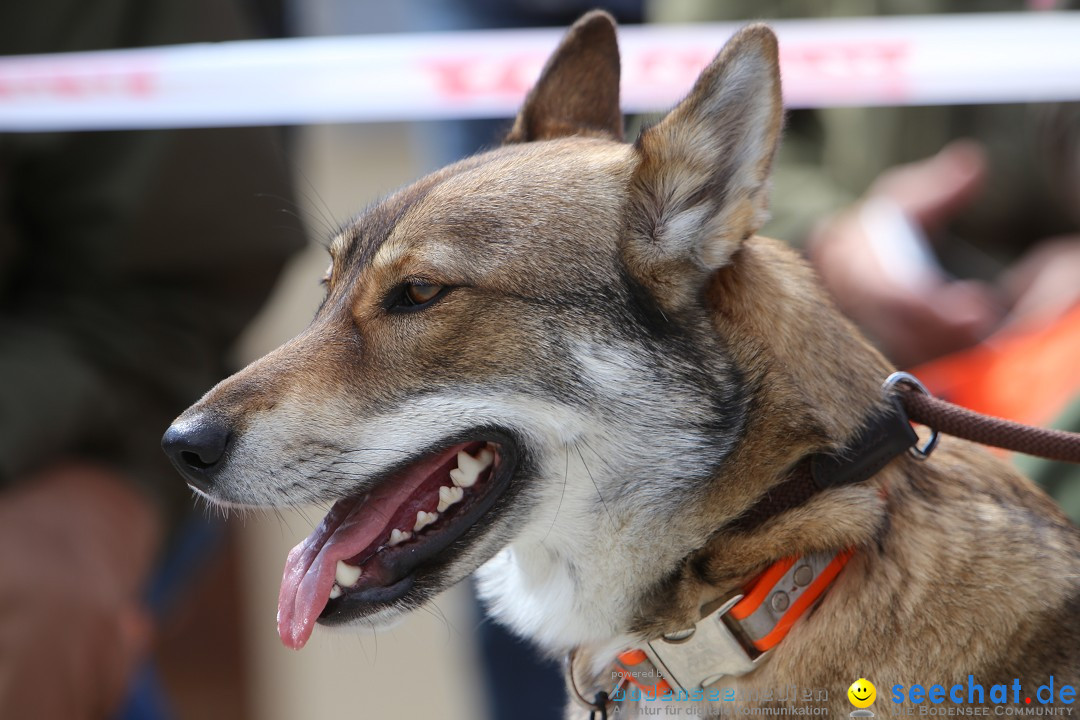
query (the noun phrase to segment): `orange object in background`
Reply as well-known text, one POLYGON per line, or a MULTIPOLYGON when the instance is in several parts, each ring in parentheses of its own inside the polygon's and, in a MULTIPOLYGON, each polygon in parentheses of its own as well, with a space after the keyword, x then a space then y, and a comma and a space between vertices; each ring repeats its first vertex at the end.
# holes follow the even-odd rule
POLYGON ((976 347, 926 363, 910 370, 933 394, 975 411, 1028 424, 1045 426, 1052 422, 1080 392, 1080 304, 1047 326, 998 333, 976 347))

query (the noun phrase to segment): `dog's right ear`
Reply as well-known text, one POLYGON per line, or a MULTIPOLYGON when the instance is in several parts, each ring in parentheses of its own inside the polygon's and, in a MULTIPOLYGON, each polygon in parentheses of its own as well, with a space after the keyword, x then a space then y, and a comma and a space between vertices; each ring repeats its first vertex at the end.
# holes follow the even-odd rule
POLYGON ((727 264, 745 239, 758 230, 767 218, 768 176, 779 141, 782 115, 777 39, 765 25, 751 25, 739 31, 700 76, 690 94, 659 123, 643 132, 637 141, 638 164, 632 179, 625 253, 632 270, 672 305, 681 305, 696 296, 708 274, 727 264))
POLYGON ((623 137, 623 122, 619 104, 620 63, 614 19, 604 11, 592 11, 583 16, 573 25, 546 64, 537 83, 529 93, 522 108, 504 142, 517 143, 579 135, 604 137, 621 141, 623 137))

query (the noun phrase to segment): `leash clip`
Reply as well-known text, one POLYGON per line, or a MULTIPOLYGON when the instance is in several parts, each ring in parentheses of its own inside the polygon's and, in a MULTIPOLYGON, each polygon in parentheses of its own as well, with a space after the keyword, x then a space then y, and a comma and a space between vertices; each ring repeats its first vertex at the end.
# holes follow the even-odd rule
POLYGON ((615 701, 612 696, 617 694, 626 684, 626 679, 622 677, 615 683, 610 691, 601 691, 597 693, 594 700, 590 700, 583 695, 578 687, 574 672, 577 648, 568 653, 564 661, 564 667, 565 679, 570 698, 580 706, 590 712, 590 720, 594 719, 599 712, 601 720, 605 720, 608 716, 609 711, 613 710, 615 701))
MULTIPOLYGON (((902 383, 909 385, 925 395, 932 396, 929 391, 918 378, 908 372, 896 371, 887 377, 882 386, 883 391, 888 398, 893 397, 895 388, 902 383)), ((925 461, 937 446, 939 439, 939 433, 937 429, 930 427, 931 435, 921 447, 916 444, 909 448, 909 452, 916 460, 925 461)))

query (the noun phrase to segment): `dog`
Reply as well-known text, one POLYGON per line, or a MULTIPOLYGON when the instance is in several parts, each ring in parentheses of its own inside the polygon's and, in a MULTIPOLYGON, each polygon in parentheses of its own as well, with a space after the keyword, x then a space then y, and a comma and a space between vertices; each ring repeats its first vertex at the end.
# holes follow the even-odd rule
POLYGON ((1080 666, 1080 535, 1051 500, 1002 462, 966 442, 946 438, 927 461, 895 452, 857 482, 839 483, 749 522, 805 458, 830 457, 843 464, 869 423, 892 412, 881 382, 894 370, 834 308, 804 261, 781 243, 755 235, 767 217, 768 178, 783 120, 776 36, 762 24, 742 28, 703 72, 687 98, 630 144, 623 141, 616 31, 610 16, 594 11, 575 23, 546 65, 502 145, 436 172, 362 212, 333 239, 324 301, 305 332, 213 388, 169 427, 162 445, 196 492, 221 505, 281 507, 333 502, 325 519, 287 559, 280 595, 279 629, 286 646, 301 648, 316 624, 389 623, 475 571, 489 613, 551 655, 570 656, 571 685, 581 717, 613 700, 624 717, 649 704, 660 687, 672 703, 799 704, 780 688, 813 688, 828 713, 848 712, 847 686, 860 677, 915 703, 920 686, 942 685, 945 704, 987 703, 993 684, 1018 682, 1027 694, 1049 681, 1052 704, 1066 706, 1080 666), (785 636, 765 651, 752 634, 752 615, 733 630, 734 602, 750 601, 770 572, 783 580, 767 587, 765 629, 785 636), (695 631, 697 659, 670 654, 695 631), (800 616, 780 629, 775 614, 801 605, 800 616), (736 695, 705 694, 716 687, 738 690, 736 695))

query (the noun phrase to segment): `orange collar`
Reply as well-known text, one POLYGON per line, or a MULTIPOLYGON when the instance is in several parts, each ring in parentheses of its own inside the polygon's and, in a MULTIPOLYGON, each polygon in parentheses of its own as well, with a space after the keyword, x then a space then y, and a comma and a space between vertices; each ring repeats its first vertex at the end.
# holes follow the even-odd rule
POLYGON ((615 698, 627 683, 637 686, 645 698, 653 698, 678 691, 689 693, 713 685, 724 677, 738 677, 755 669, 787 634, 791 628, 820 598, 853 554, 853 549, 781 559, 768 568, 739 593, 722 602, 718 608, 709 612, 691 628, 667 635, 637 648, 621 652, 612 667, 610 676, 622 678, 613 692, 615 698))

